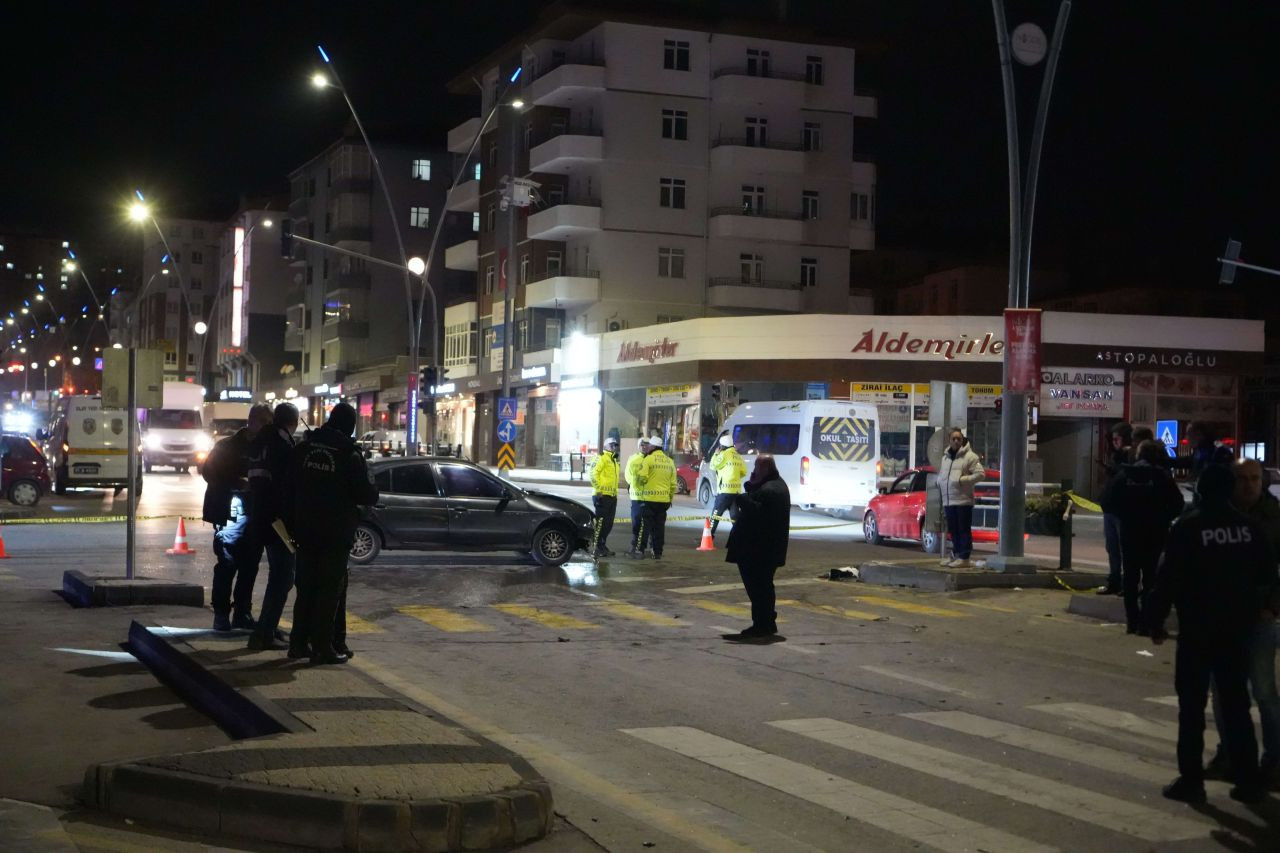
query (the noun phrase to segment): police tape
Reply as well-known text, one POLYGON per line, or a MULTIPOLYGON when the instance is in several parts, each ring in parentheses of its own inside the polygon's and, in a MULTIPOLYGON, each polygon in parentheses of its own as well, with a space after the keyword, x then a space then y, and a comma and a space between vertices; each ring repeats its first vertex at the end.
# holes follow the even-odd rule
POLYGON ((1081 589, 1077 589, 1067 584, 1060 576, 1054 575, 1054 580, 1065 589, 1073 593, 1080 593, 1087 592, 1087 590, 1081 589))
MULTIPOLYGON (((727 516, 705 515, 685 515, 683 516, 667 516, 665 521, 692 521, 715 520, 732 524, 734 520, 727 516)), ((790 526, 788 530, 819 530, 849 526, 861 523, 858 521, 849 521, 832 524, 801 526, 790 526)), ((615 519, 615 524, 630 524, 632 519, 620 517, 615 519)))
MULTIPOLYGON (((0 521, 1 526, 48 524, 97 523, 122 523, 128 521, 127 516, 120 515, 110 516, 83 516, 40 518, 13 518, 0 521)), ((203 516, 163 515, 136 516, 135 521, 165 520, 181 518, 188 521, 198 522, 203 520, 203 516)))
POLYGON ((1100 513, 1103 511, 1101 506, 1080 496, 1072 491, 1069 490, 1065 493, 1075 505, 1087 511, 1100 513))

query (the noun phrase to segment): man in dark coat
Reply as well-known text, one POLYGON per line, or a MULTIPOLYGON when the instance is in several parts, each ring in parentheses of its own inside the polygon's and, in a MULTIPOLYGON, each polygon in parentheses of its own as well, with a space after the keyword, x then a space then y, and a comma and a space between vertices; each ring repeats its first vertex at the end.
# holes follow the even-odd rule
POLYGON ((1188 802, 1205 801, 1203 758, 1205 711, 1211 677, 1222 706, 1221 724, 1235 784, 1229 795, 1243 802, 1257 802, 1265 796, 1259 774, 1257 744, 1250 716, 1246 685, 1250 653, 1250 635, 1258 619, 1260 602, 1275 602, 1278 582, 1275 556, 1262 529, 1230 505, 1234 484, 1230 468, 1212 465, 1204 469, 1197 483, 1198 505, 1173 524, 1146 607, 1153 642, 1160 644, 1167 636, 1162 625, 1172 606, 1177 606, 1179 632, 1175 664, 1175 687, 1178 695, 1179 721, 1177 749, 1179 777, 1162 791, 1167 798, 1188 802))
POLYGON ((764 454, 757 457, 752 475, 745 485, 745 493, 738 496, 739 518, 732 527, 728 541, 726 560, 738 565, 741 578, 751 603, 752 625, 736 635, 727 635, 725 639, 762 639, 777 634, 774 576, 778 568, 785 564, 789 537, 790 503, 789 489, 779 473, 772 455, 764 454))
POLYGON ((260 431, 248 449, 247 462, 250 493, 248 532, 243 551, 243 561, 256 567, 265 549, 268 561, 268 580, 258 621, 248 641, 251 650, 284 650, 284 635, 277 631, 290 589, 294 582, 294 554, 273 526, 277 520, 283 522, 288 514, 289 498, 287 483, 294 433, 299 423, 299 412, 293 404, 286 402, 275 406, 272 427, 260 431))
MULTIPOLYGON (((1108 557, 1109 569, 1107 583, 1096 591, 1101 595, 1121 595, 1123 588, 1122 551, 1119 516, 1104 509, 1103 518, 1104 542, 1108 557)), ((1104 488, 1118 476, 1123 466, 1131 462, 1133 428, 1128 422, 1121 422, 1113 426, 1109 433, 1110 445, 1104 459, 1097 463, 1104 469, 1105 479, 1104 488)))
POLYGON ((341 402, 333 408, 325 425, 310 432, 305 440, 294 449, 290 462, 290 481, 293 500, 291 529, 297 544, 297 593, 290 643, 290 657, 296 657, 307 651, 313 664, 345 663, 350 655, 335 648, 335 618, 346 591, 348 557, 359 516, 358 506, 376 504, 379 495, 363 456, 352 437, 357 418, 354 408, 341 402))
POLYGON ((246 426, 216 444, 200 470, 208 485, 204 496, 202 518, 214 526, 213 549, 217 561, 214 568, 211 597, 214 613, 213 630, 227 633, 234 628, 252 628, 255 624, 251 613, 253 588, 257 571, 257 560, 248 566, 236 558, 246 534, 248 491, 246 475, 246 453, 255 436, 272 420, 271 408, 265 404, 257 404, 249 410, 246 426))
POLYGON ((1100 501, 1104 511, 1119 516, 1123 562, 1123 589, 1128 634, 1143 633, 1146 626, 1141 613, 1141 597, 1152 581, 1170 524, 1184 509, 1183 497, 1171 475, 1161 466, 1159 456, 1165 452, 1163 445, 1153 441, 1144 441, 1137 449, 1136 463, 1122 465, 1120 471, 1103 491, 1100 501))

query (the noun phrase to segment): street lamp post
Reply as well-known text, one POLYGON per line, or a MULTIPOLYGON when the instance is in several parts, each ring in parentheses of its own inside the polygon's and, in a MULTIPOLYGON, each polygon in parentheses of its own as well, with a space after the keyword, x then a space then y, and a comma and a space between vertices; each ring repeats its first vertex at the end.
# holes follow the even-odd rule
MULTIPOLYGON (((135 195, 138 201, 130 207, 130 217, 136 222, 150 221, 161 241, 167 257, 171 260, 174 273, 177 277, 180 292, 186 305, 189 318, 195 319, 198 315, 193 311, 191 300, 181 270, 181 266, 176 260, 163 232, 150 210, 141 191, 135 189, 135 195)), ((196 364, 195 378, 197 384, 203 386, 203 358, 196 364)), ((179 368, 181 376, 182 364, 179 368)), ((185 327, 183 331, 185 339, 185 327)))

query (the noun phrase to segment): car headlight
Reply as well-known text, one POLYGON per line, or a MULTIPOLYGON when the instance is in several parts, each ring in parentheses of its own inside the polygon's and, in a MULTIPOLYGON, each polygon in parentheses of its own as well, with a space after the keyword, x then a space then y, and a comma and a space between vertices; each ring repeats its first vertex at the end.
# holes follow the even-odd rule
POLYGON ((206 452, 206 453, 212 449, 214 442, 212 436, 206 433, 200 433, 197 438, 195 443, 197 450, 206 452))
POLYGON ((151 450, 159 450, 162 446, 162 440, 160 436, 155 434, 148 433, 143 435, 142 442, 144 448, 151 450))

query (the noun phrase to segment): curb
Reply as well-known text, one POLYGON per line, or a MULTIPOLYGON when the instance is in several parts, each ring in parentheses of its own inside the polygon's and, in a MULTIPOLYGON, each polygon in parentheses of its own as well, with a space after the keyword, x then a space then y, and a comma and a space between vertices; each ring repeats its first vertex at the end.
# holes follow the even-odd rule
POLYGON ((548 835, 554 818, 551 790, 545 781, 528 781, 515 788, 490 795, 413 801, 362 800, 245 782, 227 782, 187 773, 121 762, 91 765, 85 774, 81 797, 88 806, 113 815, 180 828, 210 835, 225 835, 315 849, 369 851, 375 853, 410 850, 436 852, 489 849, 522 844, 548 835))
POLYGON ((1095 584, 1100 576, 1094 573, 1045 569, 1035 572, 1008 573, 991 571, 960 571, 884 562, 871 562, 859 565, 861 582, 870 584, 908 587, 929 591, 948 592, 979 588, 1053 588, 1059 586, 1059 579, 1069 586, 1081 586, 1095 584))
POLYGON ((74 606, 79 608, 113 606, 144 605, 168 605, 204 607, 204 589, 201 585, 163 580, 96 576, 90 576, 78 570, 66 570, 63 575, 62 589, 63 597, 74 606))

